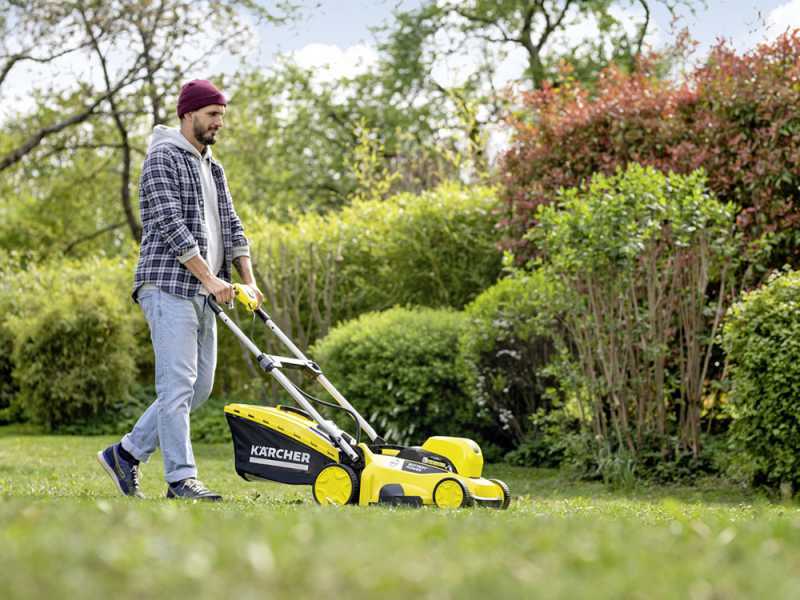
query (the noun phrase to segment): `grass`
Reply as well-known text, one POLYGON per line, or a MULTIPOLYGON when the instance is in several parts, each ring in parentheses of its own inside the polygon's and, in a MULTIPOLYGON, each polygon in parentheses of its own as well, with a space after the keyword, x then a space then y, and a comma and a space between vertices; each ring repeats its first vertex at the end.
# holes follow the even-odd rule
POLYGON ((229 446, 195 445, 202 479, 227 497, 224 503, 209 505, 165 501, 159 456, 144 467, 143 487, 149 499, 141 501, 118 497, 93 455, 113 438, 41 436, 0 429, 0 597, 9 599, 51 597, 112 598, 194 597, 199 598, 422 598, 458 600, 476 598, 689 598, 693 599, 796 598, 800 592, 800 511, 794 504, 775 504, 740 489, 710 484, 700 488, 643 488, 623 493, 610 491, 598 484, 567 482, 552 471, 489 465, 486 473, 507 480, 515 497, 508 512, 478 509, 456 511, 314 506, 307 488, 244 482, 234 474, 229 446))

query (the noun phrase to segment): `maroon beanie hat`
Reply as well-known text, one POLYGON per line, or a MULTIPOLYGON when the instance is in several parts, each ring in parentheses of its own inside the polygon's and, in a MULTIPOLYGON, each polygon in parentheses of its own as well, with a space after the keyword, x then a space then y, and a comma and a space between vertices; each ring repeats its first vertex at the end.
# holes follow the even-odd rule
POLYGON ((181 118, 184 114, 204 107, 212 104, 227 105, 227 101, 224 95, 210 82, 206 80, 194 80, 185 84, 182 88, 179 96, 177 108, 178 117, 181 118))

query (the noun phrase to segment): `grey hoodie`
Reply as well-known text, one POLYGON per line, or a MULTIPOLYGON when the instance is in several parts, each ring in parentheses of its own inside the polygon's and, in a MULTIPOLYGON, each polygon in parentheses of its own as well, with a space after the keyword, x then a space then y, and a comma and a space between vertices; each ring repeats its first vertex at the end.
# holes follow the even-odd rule
MULTIPOLYGON (((202 189, 204 208, 204 221, 208 243, 206 260, 212 273, 216 275, 222 267, 224 252, 216 188, 211 171, 210 162, 212 155, 211 148, 206 146, 204 155, 200 153, 182 134, 179 129, 158 125, 154 129, 148 151, 162 144, 171 144, 188 151, 197 159, 198 169, 198 174, 202 189)), ((203 288, 201 293, 208 294, 207 290, 203 288)))

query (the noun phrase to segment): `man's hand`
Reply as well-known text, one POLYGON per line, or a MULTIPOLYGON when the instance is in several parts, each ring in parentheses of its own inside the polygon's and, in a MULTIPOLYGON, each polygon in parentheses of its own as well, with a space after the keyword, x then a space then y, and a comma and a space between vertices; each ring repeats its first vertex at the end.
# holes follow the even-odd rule
POLYGON ((215 299, 219 303, 227 304, 233 301, 234 297, 234 291, 232 285, 219 278, 212 274, 205 260, 200 255, 196 255, 184 263, 191 273, 202 283, 205 288, 215 299))
POLYGON ((261 307, 264 298, 263 294, 255 283, 251 283, 249 284, 244 284, 253 292, 257 299, 257 308, 261 307))
POLYGON ((219 278, 213 276, 203 284, 218 303, 228 304, 234 301, 234 289, 232 285, 219 278))
POLYGON ((255 294, 258 300, 258 307, 260 307, 263 301, 263 295, 255 282, 255 278, 253 272, 251 262, 249 256, 240 256, 233 260, 233 263, 242 278, 243 285, 247 285, 255 294))

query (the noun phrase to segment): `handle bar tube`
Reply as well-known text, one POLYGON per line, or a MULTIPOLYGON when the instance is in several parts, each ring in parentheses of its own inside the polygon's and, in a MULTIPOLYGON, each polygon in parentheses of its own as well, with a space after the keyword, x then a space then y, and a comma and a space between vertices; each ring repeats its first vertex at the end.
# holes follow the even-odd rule
MULTIPOLYGON (((337 402, 337 403, 356 417, 361 428, 369 437, 372 442, 382 442, 377 433, 374 429, 321 372, 317 376, 317 380, 322 386, 337 402)), ((265 324, 295 356, 297 358, 304 361, 309 361, 303 353, 282 331, 266 312, 261 307, 254 311, 265 324)))

